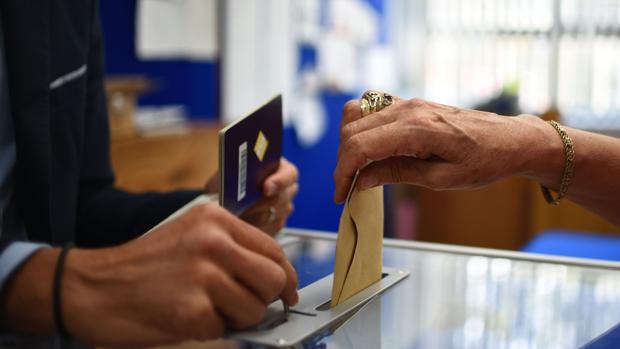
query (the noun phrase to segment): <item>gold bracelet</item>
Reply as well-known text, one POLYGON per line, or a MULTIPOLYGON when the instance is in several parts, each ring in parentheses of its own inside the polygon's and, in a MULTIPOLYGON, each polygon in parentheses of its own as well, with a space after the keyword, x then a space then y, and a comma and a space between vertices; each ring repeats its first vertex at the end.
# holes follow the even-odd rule
POLYGON ((566 195, 569 186, 572 180, 573 175, 575 154, 573 141, 560 124, 555 121, 547 121, 557 132, 559 134, 564 146, 565 156, 565 163, 560 184, 560 186, 557 197, 553 198, 550 190, 546 186, 541 185, 542 192, 545 199, 550 205, 558 205, 561 199, 566 195))

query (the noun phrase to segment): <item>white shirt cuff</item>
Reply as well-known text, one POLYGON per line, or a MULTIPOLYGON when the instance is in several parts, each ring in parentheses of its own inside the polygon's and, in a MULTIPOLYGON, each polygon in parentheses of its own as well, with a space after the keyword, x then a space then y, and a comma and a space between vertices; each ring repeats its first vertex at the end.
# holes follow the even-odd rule
POLYGON ((12 243, 7 247, 3 251, 0 255, 0 291, 2 290, 6 282, 16 269, 24 262, 35 252, 40 249, 48 246, 48 245, 39 243, 25 242, 18 241, 12 243))

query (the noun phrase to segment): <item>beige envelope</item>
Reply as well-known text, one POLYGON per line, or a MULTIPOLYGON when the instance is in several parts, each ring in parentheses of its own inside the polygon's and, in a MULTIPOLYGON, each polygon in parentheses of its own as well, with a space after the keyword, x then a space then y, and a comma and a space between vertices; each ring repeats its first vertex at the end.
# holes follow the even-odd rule
POLYGON ((331 307, 335 306, 377 281, 381 279, 382 269, 382 247, 384 218, 383 207, 383 187, 381 186, 359 192, 355 187, 357 177, 356 175, 340 219, 337 242, 331 307))

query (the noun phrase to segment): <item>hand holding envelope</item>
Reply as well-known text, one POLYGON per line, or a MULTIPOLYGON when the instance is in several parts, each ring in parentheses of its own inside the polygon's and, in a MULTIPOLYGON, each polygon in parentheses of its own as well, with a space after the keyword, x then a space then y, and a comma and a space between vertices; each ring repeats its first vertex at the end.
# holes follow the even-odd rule
MULTIPOLYGON (((383 208, 383 187, 377 187, 362 191, 356 189, 357 173, 351 185, 340 220, 337 243, 331 306, 335 306, 362 290, 381 279, 382 269, 382 248, 384 215, 383 208)), ((378 111, 392 104, 393 100, 390 95, 374 91, 367 91, 359 102, 362 116, 378 111)))

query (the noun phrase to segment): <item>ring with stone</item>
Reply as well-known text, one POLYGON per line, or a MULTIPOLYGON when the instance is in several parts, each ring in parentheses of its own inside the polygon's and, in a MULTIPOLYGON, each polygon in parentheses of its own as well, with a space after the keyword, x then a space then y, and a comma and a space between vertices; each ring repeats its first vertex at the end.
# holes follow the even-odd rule
POLYGON ((392 105, 394 101, 392 95, 382 92, 374 90, 367 90, 362 96, 360 100, 360 105, 362 116, 365 116, 370 114, 381 110, 388 106, 392 105))

